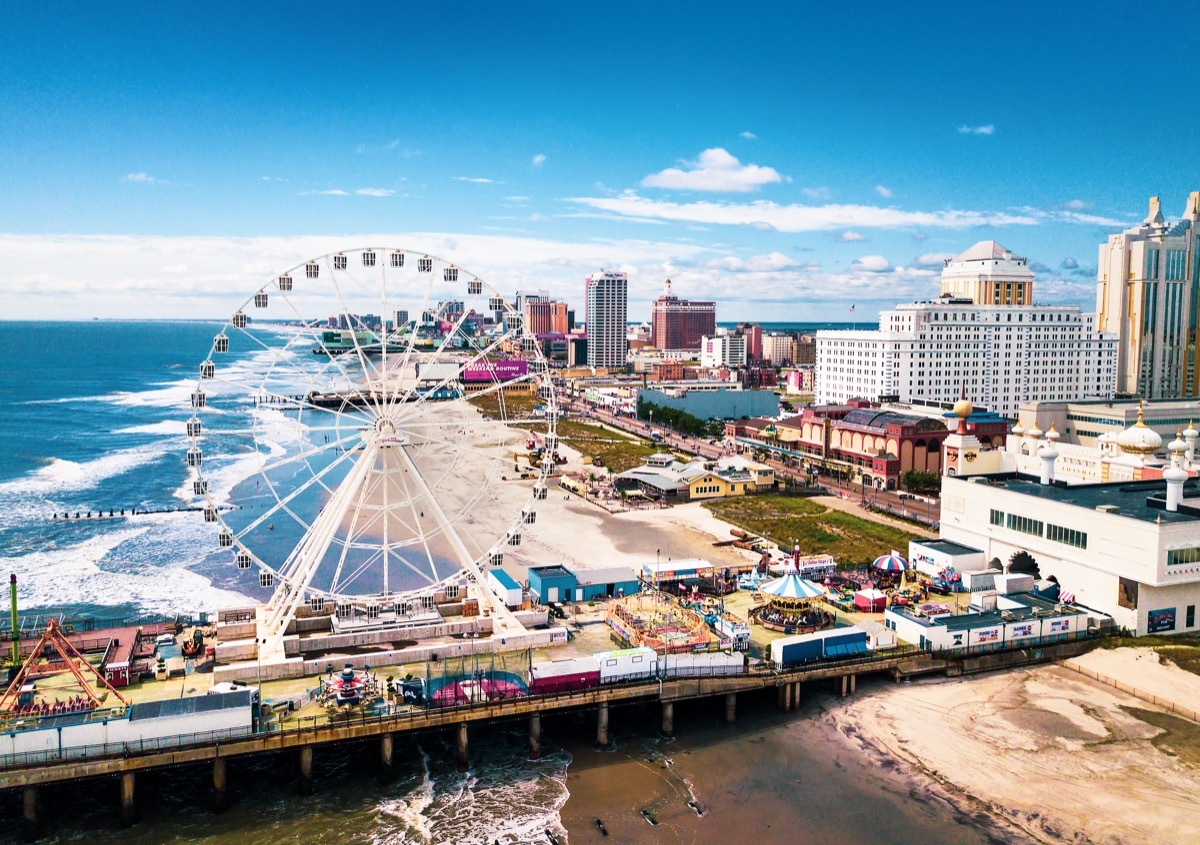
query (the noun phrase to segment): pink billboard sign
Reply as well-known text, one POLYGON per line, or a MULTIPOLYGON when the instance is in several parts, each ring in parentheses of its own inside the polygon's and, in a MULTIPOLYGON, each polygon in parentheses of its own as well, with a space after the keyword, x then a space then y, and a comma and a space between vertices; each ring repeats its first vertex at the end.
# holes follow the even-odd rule
POLYGON ((526 375, 528 371, 528 363, 524 360, 496 360, 472 362, 464 367, 463 376, 464 382, 504 382, 520 378, 526 375))

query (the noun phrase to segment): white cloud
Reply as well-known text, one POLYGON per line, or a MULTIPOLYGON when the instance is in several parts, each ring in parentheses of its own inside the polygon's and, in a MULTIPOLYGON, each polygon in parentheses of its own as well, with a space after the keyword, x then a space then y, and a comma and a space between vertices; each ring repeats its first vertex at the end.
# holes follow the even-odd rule
POLYGON ((1064 203, 1064 208, 1075 211, 1084 211, 1089 210, 1093 207, 1092 203, 1079 199, 1071 199, 1064 203))
POLYGON ((533 166, 538 167, 542 166, 546 162, 547 156, 541 153, 535 154, 532 158, 532 162, 533 166))
POLYGON ((1069 257, 1064 259, 1060 266, 1061 269, 1077 269, 1079 265, 1078 261, 1071 257, 1069 257))
POLYGON ((758 137, 755 133, 748 131, 742 131, 738 136, 742 138, 748 140, 754 140, 758 137))
POLYGON ((837 239, 842 242, 850 242, 863 241, 866 239, 862 234, 849 230, 839 235, 837 239))
POLYGON ((705 266, 714 269, 742 273, 746 272, 755 273, 771 272, 799 266, 794 260, 778 251, 765 255, 753 256, 747 260, 734 256, 728 256, 708 261, 705 266))
POLYGON ((288 179, 279 177, 265 176, 260 177, 261 181, 268 182, 278 182, 285 183, 289 181, 288 179))
POLYGON ((386 197, 394 195, 395 191, 390 189, 366 187, 367 188, 360 188, 355 191, 355 194, 362 196, 379 197, 386 197))
POLYGON ((165 180, 160 179, 144 172, 128 173, 122 180, 129 183, 146 184, 168 184, 165 180))
POLYGON ((955 257, 955 253, 944 252, 946 253, 923 253, 915 259, 913 263, 919 266, 928 266, 941 267, 945 261, 955 257))
POLYGON ((682 163, 685 169, 669 168, 646 177, 642 181, 641 186, 685 190, 724 192, 747 192, 756 190, 763 185, 784 181, 776 169, 752 164, 744 165, 735 157, 722 148, 712 148, 702 152, 696 161, 682 163))
POLYGON ((980 125, 976 126, 962 125, 958 126, 958 132, 961 134, 988 135, 993 135, 995 131, 994 125, 980 125))
POLYGON ((1131 221, 1124 221, 1093 214, 1087 214, 1073 210, 1045 209, 1026 206, 1017 209, 1022 213, 1027 214, 1045 220, 1103 227, 1108 228, 1126 228, 1135 224, 1131 221))
POLYGON ((628 191, 615 197, 575 197, 567 201, 620 216, 703 224, 741 225, 783 232, 827 231, 840 229, 921 227, 960 229, 984 225, 1037 225, 1044 218, 1033 215, 1004 212, 947 210, 929 211, 913 211, 865 205, 783 205, 763 200, 746 203, 728 203, 703 201, 684 203, 655 200, 628 191))
POLYGON ((546 216, 536 212, 529 215, 529 220, 533 222, 544 222, 550 219, 546 216))
POLYGON ((873 273, 883 273, 893 271, 893 266, 885 257, 878 255, 867 255, 856 259, 851 265, 851 269, 873 273))
POLYGON ((828 187, 820 186, 822 187, 806 187, 801 189, 801 193, 810 199, 819 200, 829 200, 831 197, 831 193, 828 187))
POLYGON ((483 184, 490 184, 494 183, 494 180, 488 178, 474 177, 455 176, 451 178, 456 181, 483 184))
POLYGON ((507 201, 515 203, 519 203, 528 202, 530 198, 529 196, 514 195, 503 198, 507 201))
POLYGON ((339 196, 349 196, 349 192, 341 189, 331 189, 316 192, 320 195, 339 196))
POLYGON ((893 195, 893 191, 887 187, 881 184, 877 184, 874 189, 879 196, 883 198, 891 198, 893 195))

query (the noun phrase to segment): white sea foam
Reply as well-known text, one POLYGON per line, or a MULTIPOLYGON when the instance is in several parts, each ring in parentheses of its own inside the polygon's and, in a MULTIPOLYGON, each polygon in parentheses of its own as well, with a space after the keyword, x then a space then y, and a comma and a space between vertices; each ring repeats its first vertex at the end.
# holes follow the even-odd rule
POLYGON ((535 762, 528 761, 518 742, 503 742, 501 748, 488 748, 466 775, 443 769, 430 772, 428 758, 423 782, 403 797, 382 802, 372 842, 393 845, 441 845, 448 842, 458 845, 545 845, 545 830, 553 831, 561 842, 567 840, 559 814, 569 795, 565 782, 569 757, 565 752, 552 753, 535 762))
POLYGON ((186 421, 181 420, 165 420, 155 423, 128 427, 116 430, 117 434, 140 434, 179 437, 187 436, 186 421))
POLYGON ((11 496, 48 496, 61 492, 73 492, 93 488, 107 479, 118 476, 157 459, 169 449, 164 445, 149 445, 109 453, 89 461, 77 462, 52 457, 48 464, 22 477, 0 484, 0 495, 11 496))
POLYGON ((141 541, 158 547, 161 521, 144 523, 105 532, 81 542, 60 548, 49 547, 17 557, 0 557, 0 565, 18 576, 21 604, 34 607, 70 604, 104 606, 132 603, 145 613, 164 614, 210 610, 248 601, 243 595, 213 587, 207 579, 175 562, 156 565, 122 563, 113 559, 121 546, 141 541))

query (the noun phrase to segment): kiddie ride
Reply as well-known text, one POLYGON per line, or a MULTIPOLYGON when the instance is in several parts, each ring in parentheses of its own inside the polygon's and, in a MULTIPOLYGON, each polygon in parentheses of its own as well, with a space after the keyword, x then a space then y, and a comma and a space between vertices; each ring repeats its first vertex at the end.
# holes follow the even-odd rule
POLYGON ((360 708, 365 712, 373 709, 384 700, 376 677, 368 672, 355 670, 348 662, 337 676, 332 673, 321 681, 321 690, 318 697, 319 702, 331 715, 340 712, 350 713, 360 708))

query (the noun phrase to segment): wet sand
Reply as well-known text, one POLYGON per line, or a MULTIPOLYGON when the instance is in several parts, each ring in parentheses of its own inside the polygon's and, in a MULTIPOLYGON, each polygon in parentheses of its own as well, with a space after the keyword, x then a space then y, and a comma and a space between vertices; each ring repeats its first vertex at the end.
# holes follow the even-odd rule
POLYGON ((1048 666, 959 680, 935 680, 899 685, 883 680, 864 680, 854 698, 842 699, 814 684, 797 713, 779 714, 770 695, 742 695, 736 724, 722 724, 717 700, 676 705, 676 740, 657 734, 658 707, 613 712, 614 749, 602 752, 582 743, 573 748, 568 780, 570 796, 561 814, 572 845, 603 842, 758 843, 948 843, 1065 842, 1186 844, 1200 842, 1194 819, 1200 810, 1200 726, 1062 668, 1048 666), (610 836, 603 837, 594 822, 602 818, 610 836))
POLYGON ((711 844, 850 845, 878 842, 965 845, 1026 841, 1005 823, 961 809, 928 778, 879 758, 848 741, 830 718, 829 710, 840 706, 840 700, 814 691, 800 710, 788 715, 776 710, 772 695, 743 695, 736 724, 723 724, 716 700, 676 704, 676 739, 665 739, 649 728, 657 724, 658 709, 613 711, 614 749, 602 752, 584 743, 569 748, 573 756, 568 772, 569 797, 561 815, 572 844, 648 842, 711 844), (600 832, 596 819, 601 819, 609 835, 600 832))

